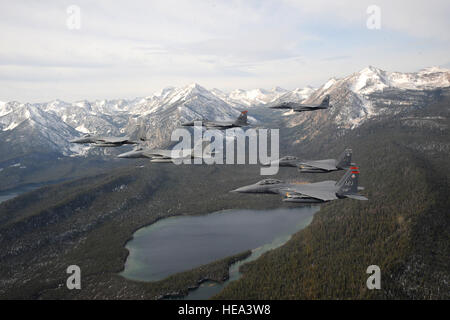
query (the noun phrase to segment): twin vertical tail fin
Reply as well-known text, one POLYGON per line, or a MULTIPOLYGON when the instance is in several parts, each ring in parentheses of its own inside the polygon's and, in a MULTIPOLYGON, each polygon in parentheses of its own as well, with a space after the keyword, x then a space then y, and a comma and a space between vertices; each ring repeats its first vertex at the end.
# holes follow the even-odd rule
POLYGON ((352 149, 346 149, 339 157, 336 162, 336 167, 339 169, 345 169, 349 168, 352 164, 351 162, 352 158, 352 149))
POLYGON ((212 155, 212 150, 211 141, 209 140, 200 139, 195 142, 192 152, 192 156, 200 158, 207 157, 211 157, 212 155))
POLYGON ((235 122, 236 125, 248 125, 247 115, 248 111, 242 111, 241 113, 235 122))
POLYGON ((202 144, 203 154, 204 157, 211 157, 213 154, 212 146, 211 141, 207 140, 204 140, 202 144))
POLYGON ((321 103, 320 106, 323 107, 328 107, 330 106, 329 101, 330 103, 330 96, 328 95, 327 94, 321 103))
POLYGON ((352 165, 346 172, 342 178, 335 184, 338 186, 337 196, 343 198, 349 198, 359 200, 368 200, 368 199, 358 194, 358 190, 359 190, 358 186, 359 168, 352 165))
POLYGON ((147 135, 145 128, 145 124, 144 126, 141 119, 141 123, 140 123, 136 125, 139 129, 138 130, 138 135, 137 133, 138 139, 138 140, 142 142, 147 141, 146 135, 147 135))

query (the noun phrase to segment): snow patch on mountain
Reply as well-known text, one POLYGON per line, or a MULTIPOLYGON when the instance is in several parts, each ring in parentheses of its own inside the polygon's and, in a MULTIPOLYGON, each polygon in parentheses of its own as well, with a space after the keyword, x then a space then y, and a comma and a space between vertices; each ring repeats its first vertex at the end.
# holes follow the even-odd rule
POLYGON ((289 91, 280 87, 275 87, 269 90, 258 88, 249 90, 239 89, 234 90, 227 94, 223 92, 218 89, 211 90, 212 93, 232 106, 241 108, 246 107, 251 107, 264 105, 269 103, 277 99, 289 91))
POLYGON ((316 90, 311 87, 307 87, 303 88, 299 88, 292 90, 294 91, 289 91, 268 103, 267 106, 271 106, 277 104, 279 104, 285 102, 296 102, 300 103, 309 98, 315 91, 316 90))
POLYGON ((414 73, 389 72, 370 66, 344 79, 351 84, 353 92, 367 95, 376 92, 380 92, 387 88, 392 88, 414 90, 418 90, 431 89, 441 87, 446 87, 450 86, 450 70, 436 67, 428 68, 414 73))
POLYGON ((90 132, 84 125, 84 124, 81 125, 75 128, 77 131, 84 133, 88 133, 90 132))
POLYGON ((332 78, 326 82, 322 87, 323 90, 326 90, 335 84, 337 80, 334 78, 332 78))

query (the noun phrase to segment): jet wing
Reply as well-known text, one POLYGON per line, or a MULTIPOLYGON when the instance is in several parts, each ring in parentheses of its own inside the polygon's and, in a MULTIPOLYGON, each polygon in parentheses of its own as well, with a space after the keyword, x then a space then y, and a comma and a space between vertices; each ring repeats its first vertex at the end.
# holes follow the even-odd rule
POLYGON ((302 111, 313 110, 317 108, 316 106, 308 105, 304 105, 299 103, 293 102, 285 102, 278 105, 273 106, 270 108, 275 109, 291 109, 295 111, 302 111))
POLYGON ((337 199, 336 194, 334 189, 335 181, 323 181, 323 182, 308 184, 300 184, 298 185, 292 184, 285 188, 280 189, 281 194, 291 193, 295 193, 303 195, 324 201, 329 201, 337 199))
POLYGON ((283 102, 283 103, 271 106, 270 108, 273 109, 292 109, 294 108, 294 104, 291 102, 283 102))
POLYGON ((212 121, 205 123, 205 125, 208 128, 228 128, 232 126, 233 125, 229 122, 215 122, 212 121))
POLYGON ((149 150, 144 152, 145 155, 150 158, 151 157, 158 157, 171 158, 172 154, 172 151, 170 150, 162 150, 157 149, 153 150, 149 150))
POLYGON ((294 112, 295 111, 303 111, 314 110, 317 108, 314 106, 303 105, 299 105, 295 107, 293 107, 294 112))
POLYGON ((179 159, 191 157, 192 152, 190 149, 186 150, 173 150, 175 151, 170 150, 166 150, 154 149, 156 150, 151 150, 145 151, 145 155, 150 158, 155 157, 160 157, 168 159, 179 159))
POLYGON ((326 159, 328 160, 309 161, 304 161, 300 163, 299 167, 304 164, 304 165, 321 169, 326 170, 336 170, 335 160, 333 159, 326 159))
POLYGON ((130 140, 129 139, 128 137, 108 137, 106 138, 100 138, 96 139, 97 142, 102 143, 110 143, 112 144, 123 143, 130 140))

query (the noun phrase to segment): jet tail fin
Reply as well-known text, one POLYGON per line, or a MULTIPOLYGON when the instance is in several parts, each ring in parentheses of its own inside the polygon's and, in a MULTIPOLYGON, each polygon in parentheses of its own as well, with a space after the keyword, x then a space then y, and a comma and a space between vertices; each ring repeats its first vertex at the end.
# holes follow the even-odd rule
POLYGON ((212 153, 211 141, 207 140, 205 140, 202 145, 203 155, 205 157, 211 157, 212 153))
POLYGON ((202 158, 203 156, 207 157, 211 157, 212 154, 211 141, 206 139, 200 139, 195 142, 192 152, 192 155, 195 157, 202 158))
POLYGON ((337 192, 338 196, 347 197, 350 195, 353 196, 353 195, 357 195, 358 191, 358 181, 359 171, 358 167, 351 166, 346 172, 342 178, 335 185, 339 187, 337 192))
POLYGON ((329 102, 330 100, 330 96, 328 95, 327 94, 321 103, 320 106, 323 107, 328 107, 330 106, 329 102))
POLYGON ((352 161, 352 149, 347 149, 338 157, 340 158, 336 159, 336 167, 339 169, 346 169, 353 165, 352 164, 351 159, 352 161))
POLYGON ((248 111, 242 111, 241 113, 235 122, 235 124, 240 125, 246 125, 248 124, 247 115, 248 111))

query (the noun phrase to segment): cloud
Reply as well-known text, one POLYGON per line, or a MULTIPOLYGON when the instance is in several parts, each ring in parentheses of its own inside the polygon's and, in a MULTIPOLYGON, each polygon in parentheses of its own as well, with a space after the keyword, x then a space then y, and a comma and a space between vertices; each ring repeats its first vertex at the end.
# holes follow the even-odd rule
POLYGON ((0 19, 0 100, 40 100, 55 92, 65 99, 115 96, 148 95, 167 85, 182 85, 193 80, 206 86, 224 89, 283 86, 289 88, 307 85, 319 85, 330 77, 349 74, 370 64, 402 71, 412 71, 424 66, 448 63, 449 41, 449 6, 448 1, 361 1, 296 1, 250 0, 246 1, 186 0, 137 1, 129 0, 126 4, 110 1, 58 1, 34 2, 20 1, 1 2, 0 19), (381 7, 382 30, 376 31, 366 29, 367 7, 370 3, 381 7), (73 3, 81 8, 81 30, 69 30, 66 25, 68 15, 65 9, 73 3), (51 85, 59 89, 52 92, 51 85))
POLYGON ((450 2, 446 0, 431 0, 427 1, 417 0, 398 0, 394 1, 386 0, 346 0, 336 1, 318 0, 314 1, 304 0, 284 0, 285 3, 291 6, 301 13, 305 18, 314 19, 318 18, 321 23, 338 25, 350 27, 365 28, 368 15, 366 10, 369 6, 374 5, 378 6, 381 10, 381 16, 382 28, 393 31, 402 32, 411 36, 416 37, 441 40, 450 40, 450 34, 446 31, 450 29, 450 19, 448 18, 450 11, 450 2))

